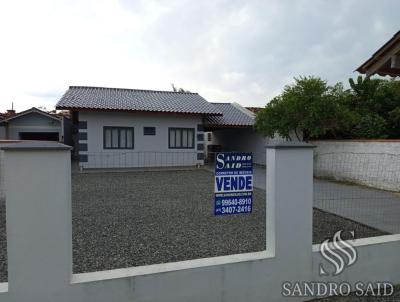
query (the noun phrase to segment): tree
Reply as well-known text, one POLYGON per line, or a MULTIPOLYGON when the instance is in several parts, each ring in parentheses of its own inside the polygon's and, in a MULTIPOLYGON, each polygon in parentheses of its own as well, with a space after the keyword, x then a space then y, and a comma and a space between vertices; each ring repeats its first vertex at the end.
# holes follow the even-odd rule
POLYGON ((378 79, 363 78, 359 76, 356 82, 352 79, 349 79, 351 89, 349 90, 350 96, 347 100, 346 104, 353 115, 353 125, 348 133, 344 133, 344 136, 352 138, 395 138, 400 136, 400 83, 399 81, 378 79))
POLYGON ((326 81, 316 77, 300 77, 294 79, 294 84, 285 86, 283 92, 268 103, 256 116, 255 127, 258 131, 268 137, 273 137, 277 134, 285 138, 290 139, 290 134, 294 133, 299 139, 301 131, 305 139, 316 138, 323 136, 330 136, 335 137, 341 129, 346 129, 351 118, 351 114, 347 109, 343 101, 347 93, 340 83, 332 87, 327 85, 326 81))

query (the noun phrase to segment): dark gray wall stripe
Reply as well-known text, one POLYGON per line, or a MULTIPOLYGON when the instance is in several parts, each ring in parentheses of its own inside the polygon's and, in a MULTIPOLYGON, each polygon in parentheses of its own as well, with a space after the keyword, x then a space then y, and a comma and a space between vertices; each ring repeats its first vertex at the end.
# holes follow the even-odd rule
POLYGON ((79 129, 87 129, 87 121, 79 121, 79 129))
POLYGON ((204 131, 204 127, 203 124, 198 124, 197 127, 197 131, 199 131, 203 132, 204 131))
POLYGON ((79 151, 88 151, 88 147, 87 143, 80 143, 79 146, 79 151))
POLYGON ((203 143, 199 143, 198 145, 197 143, 197 150, 201 151, 204 150, 204 144, 203 143))
POLYGON ((88 138, 87 133, 87 132, 79 132, 79 140, 87 140, 87 136, 88 138))
POLYGON ((79 154, 79 162, 88 162, 88 155, 86 154, 79 154))
POLYGON ((197 160, 204 160, 204 153, 197 153, 197 160))
POLYGON ((202 133, 198 133, 197 136, 197 141, 204 141, 204 134, 202 133))

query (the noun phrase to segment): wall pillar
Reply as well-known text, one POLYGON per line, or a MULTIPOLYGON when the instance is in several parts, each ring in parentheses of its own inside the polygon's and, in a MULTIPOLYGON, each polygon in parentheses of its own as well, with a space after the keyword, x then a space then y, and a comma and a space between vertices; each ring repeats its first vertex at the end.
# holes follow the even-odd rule
POLYGON ((267 177, 266 181, 267 207, 267 250, 271 251, 278 261, 282 261, 289 267, 293 267, 293 273, 287 278, 296 281, 301 281, 309 278, 312 264, 312 230, 313 208, 313 146, 309 144, 298 142, 283 142, 267 145, 267 177))
POLYGON ((47 142, 21 142, 17 143, 0 145, 0 149, 4 150, 4 171, 6 203, 8 271, 9 294, 17 301, 67 301, 65 293, 69 287, 72 271, 72 236, 71 203, 71 176, 70 147, 59 143, 47 142))

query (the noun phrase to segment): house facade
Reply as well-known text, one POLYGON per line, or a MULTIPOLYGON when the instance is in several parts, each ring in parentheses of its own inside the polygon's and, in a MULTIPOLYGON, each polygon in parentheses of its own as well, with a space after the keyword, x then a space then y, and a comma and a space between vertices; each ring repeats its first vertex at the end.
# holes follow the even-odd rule
POLYGON ((142 90, 93 87, 71 86, 57 104, 56 109, 67 109, 71 111, 74 132, 73 137, 76 154, 80 167, 85 168, 117 168, 150 167, 187 166, 200 165, 204 164, 204 130, 203 119, 208 116, 217 116, 222 114, 211 104, 196 93, 142 90))
POLYGON ((125 112, 101 112, 79 111, 79 162, 83 168, 99 168, 116 167, 120 168, 133 167, 192 166, 204 163, 204 137, 201 117, 186 115, 125 112))

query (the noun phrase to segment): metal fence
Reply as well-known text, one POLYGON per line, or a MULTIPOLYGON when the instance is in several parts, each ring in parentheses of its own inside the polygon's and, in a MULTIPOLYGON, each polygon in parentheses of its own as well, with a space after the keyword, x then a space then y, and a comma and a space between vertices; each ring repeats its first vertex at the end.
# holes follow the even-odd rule
POLYGON ((266 232, 265 219, 265 193, 261 191, 254 192, 253 210, 251 214, 241 215, 219 218, 214 216, 214 173, 206 168, 193 168, 193 164, 197 163, 197 152, 128 152, 116 154, 99 154, 89 153, 88 160, 90 167, 140 167, 140 169, 117 169, 83 170, 72 175, 72 200, 74 272, 81 272, 142 265, 163 263, 200 258, 261 251, 265 249, 266 232))
POLYGON ((316 210, 314 215, 318 216, 322 213, 329 213, 321 224, 314 227, 322 229, 329 225, 332 231, 344 230, 349 232, 354 231, 355 237, 359 238, 390 234, 400 233, 400 155, 383 153, 372 153, 332 152, 333 153, 316 154, 314 158, 314 206, 316 210))
POLYGON ((195 151, 181 151, 183 152, 175 151, 162 152, 154 151, 121 151, 119 150, 114 152, 91 152, 87 153, 87 162, 81 162, 80 165, 84 168, 132 168, 155 167, 168 167, 191 166, 195 166, 203 163, 202 157, 198 155, 199 153, 195 151))

